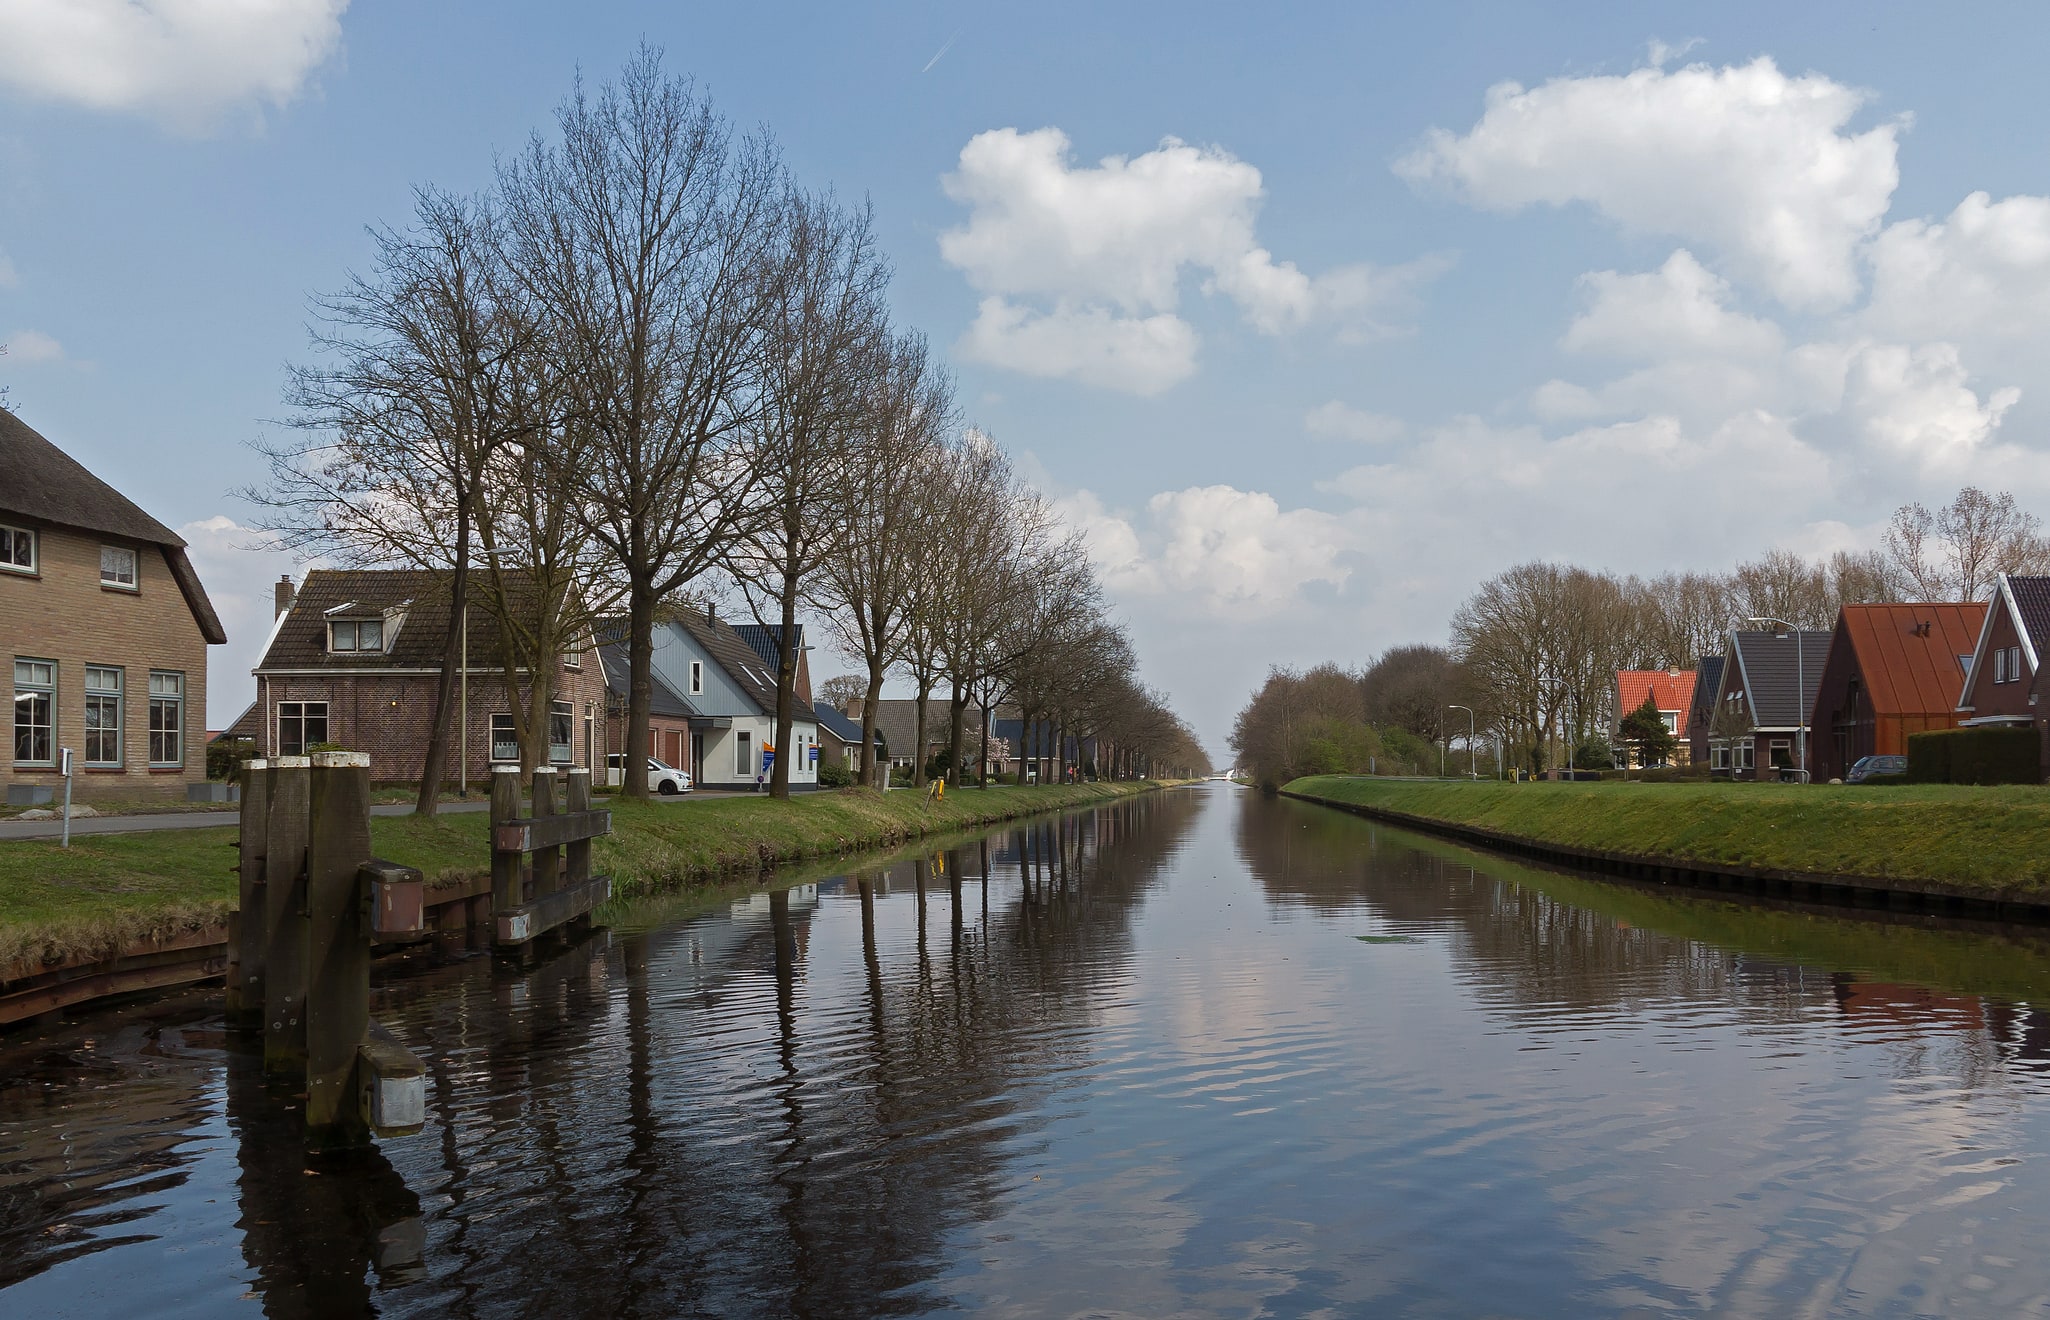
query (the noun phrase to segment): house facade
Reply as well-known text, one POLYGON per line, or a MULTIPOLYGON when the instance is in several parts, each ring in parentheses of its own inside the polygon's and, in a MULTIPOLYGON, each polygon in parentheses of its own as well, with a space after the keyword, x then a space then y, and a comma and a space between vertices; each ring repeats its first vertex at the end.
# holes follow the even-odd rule
MULTIPOLYGON (((1799 754, 1831 635, 1817 629, 1786 633, 1734 630, 1728 633, 1715 709, 1711 712, 1708 742, 1711 768, 1739 779, 1773 778, 1801 770, 1799 754)), ((1807 739, 1811 764, 1814 740, 1811 732, 1807 739)))
MULTIPOLYGON (((273 630, 257 667, 256 742, 262 756, 299 755, 324 744, 368 753, 375 781, 418 782, 423 771, 449 630, 458 627, 466 662, 458 667, 455 699, 447 718, 452 737, 447 772, 451 779, 489 787, 491 765, 520 760, 512 703, 529 695, 531 678, 523 668, 515 673, 516 690, 509 691, 499 629, 491 611, 479 603, 484 570, 474 570, 467 621, 452 620, 449 573, 412 570, 313 570, 296 590, 281 581, 273 630)), ((604 673, 589 638, 561 654, 541 677, 549 692, 547 760, 558 766, 602 767, 606 750, 604 673)))
POLYGON ((1987 606, 1984 602, 1962 603, 1851 604, 1843 606, 1828 648, 1811 715, 1810 768, 1815 780, 1840 779, 1857 760, 1867 755, 1905 755, 1907 737, 1912 733, 1956 727, 1965 717, 1956 708, 1976 642, 1984 631, 1987 606))
POLYGON ((64 752, 71 752, 73 800, 186 799, 204 784, 207 647, 226 642, 222 626, 188 557, 182 539, 9 412, 0 409, 0 655, 10 667, 14 685, 10 734, 0 766, 0 781, 11 804, 37 804, 62 798, 64 752))
POLYGON ((2050 642, 2050 577, 2000 574, 1967 667, 1957 708, 1962 726, 2007 725, 2035 728, 2043 739, 2045 755, 2050 758, 2050 720, 2045 720, 2041 698, 2042 677, 2040 657, 2050 642))
POLYGON ((1722 654, 1700 656, 1695 667, 1695 683, 1686 718, 1686 736, 1690 764, 1710 764, 1709 731, 1717 706, 1724 661, 1722 654))
POLYGON ((1667 731, 1676 741, 1670 760, 1680 765, 1689 761, 1688 720, 1693 707, 1697 674, 1691 670, 1621 670, 1617 672, 1614 695, 1615 717, 1610 733, 1612 745, 1620 751, 1626 746, 1621 727, 1623 719, 1639 709, 1649 696, 1663 720, 1667 731))
MULTIPOLYGON (((654 624, 652 667, 657 690, 676 713, 650 722, 657 758, 690 772, 697 787, 750 792, 769 781, 770 757, 784 753, 775 747, 776 684, 773 666, 754 650, 732 625, 710 613, 678 608, 665 612, 654 624), (680 754, 674 761, 664 751, 680 754)), ((799 694, 794 707, 790 749, 790 785, 797 790, 816 788, 820 735, 813 707, 799 694)), ((617 747, 624 747, 627 668, 621 662, 607 709, 617 747)), ((608 625, 606 637, 623 637, 618 622, 608 625)))

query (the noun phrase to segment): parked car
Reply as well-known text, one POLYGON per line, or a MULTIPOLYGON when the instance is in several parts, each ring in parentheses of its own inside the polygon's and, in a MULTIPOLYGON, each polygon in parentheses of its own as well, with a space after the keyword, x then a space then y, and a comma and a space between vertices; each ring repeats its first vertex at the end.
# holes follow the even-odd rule
POLYGON ((1846 784, 1865 783, 1880 779, 1904 777, 1908 768, 1907 757, 1900 755, 1873 755, 1864 757, 1855 762, 1845 775, 1844 780, 1846 784))
MULTIPOLYGON (((651 756, 647 761, 650 790, 663 795, 673 795, 692 792, 693 777, 687 772, 670 766, 651 756)), ((624 754, 610 754, 608 758, 607 784, 619 787, 623 782, 622 768, 625 762, 624 754)))

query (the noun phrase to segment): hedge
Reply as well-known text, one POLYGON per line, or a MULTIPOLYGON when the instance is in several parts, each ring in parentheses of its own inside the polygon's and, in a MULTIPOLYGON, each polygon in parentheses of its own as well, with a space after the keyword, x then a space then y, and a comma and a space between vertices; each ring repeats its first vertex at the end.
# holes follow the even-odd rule
POLYGON ((2033 727, 1982 726, 1911 734, 1908 738, 1908 781, 1918 783, 1995 784, 2034 784, 2042 782, 2039 734, 2033 727))

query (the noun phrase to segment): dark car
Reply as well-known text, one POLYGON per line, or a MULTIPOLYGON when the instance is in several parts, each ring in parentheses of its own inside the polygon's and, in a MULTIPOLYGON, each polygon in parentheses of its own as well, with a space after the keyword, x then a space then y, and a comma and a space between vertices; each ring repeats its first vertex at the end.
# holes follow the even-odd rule
POLYGON ((1846 784, 1867 783, 1875 780, 1905 776, 1908 766, 1907 757, 1899 755, 1874 755, 1861 758, 1849 770, 1843 779, 1846 784))

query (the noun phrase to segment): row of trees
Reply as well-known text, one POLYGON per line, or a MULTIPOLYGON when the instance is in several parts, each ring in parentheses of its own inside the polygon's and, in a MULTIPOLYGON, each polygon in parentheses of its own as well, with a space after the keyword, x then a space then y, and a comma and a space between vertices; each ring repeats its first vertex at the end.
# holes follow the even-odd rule
MULTIPOLYGON (((616 81, 590 93, 580 82, 544 134, 499 166, 493 188, 473 198, 420 188, 409 227, 375 229, 373 269, 317 303, 319 362, 292 373, 295 438, 265 445, 269 483, 247 492, 285 543, 359 564, 449 570, 452 620, 465 617, 474 576, 506 639, 502 661, 524 755, 540 759, 551 692, 522 676, 543 674, 603 621, 622 615, 628 673, 624 764, 643 764, 648 748, 655 626, 663 608, 716 591, 740 594, 757 619, 780 627, 775 746, 788 746, 795 713, 798 615, 819 610, 842 647, 864 665, 872 699, 892 671, 910 674, 924 697, 947 686, 958 750, 968 694, 1013 694, 1080 722, 1096 689, 1132 682, 1130 649, 1084 648, 1076 639, 1107 627, 1086 559, 989 438, 961 428, 951 378, 919 333, 893 325, 885 298, 889 276, 868 209, 793 183, 769 137, 737 134, 688 80, 665 74, 660 53, 644 46, 616 81), (1058 656, 1076 668, 1041 681, 1033 662, 1058 656)), ((449 755, 451 694, 462 639, 450 627, 419 803, 432 812, 449 755)), ((790 757, 776 758, 771 791, 787 796, 790 757)), ((1169 730, 1127 731, 1133 746, 1169 730)))
POLYGON ((1480 584, 1451 616, 1449 645, 1398 648, 1361 675, 1328 668, 1300 675, 1278 670, 1240 715, 1233 742, 1241 763, 1263 776, 1366 769, 1369 755, 1400 772, 1425 769, 1412 757, 1381 757, 1368 743, 1385 747, 1390 729, 1445 746, 1472 729, 1486 732, 1535 769, 1544 766, 1546 746, 1557 745, 1572 764, 1607 764, 1610 721, 1633 713, 1610 710, 1618 669, 1692 669, 1703 655, 1721 654, 1727 632, 1753 619, 1779 619, 1802 629, 1831 629, 1842 604, 1889 601, 1966 601, 1986 596, 2000 573, 2050 573, 2050 544, 2037 517, 2021 508, 2011 495, 1966 488, 1940 509, 1911 503, 1895 511, 1876 548, 1811 559, 1776 548, 1725 573, 1675 572, 1648 578, 1544 562, 1517 565, 1480 584), (1349 696, 1332 676, 1350 678, 1359 693, 1349 696))

